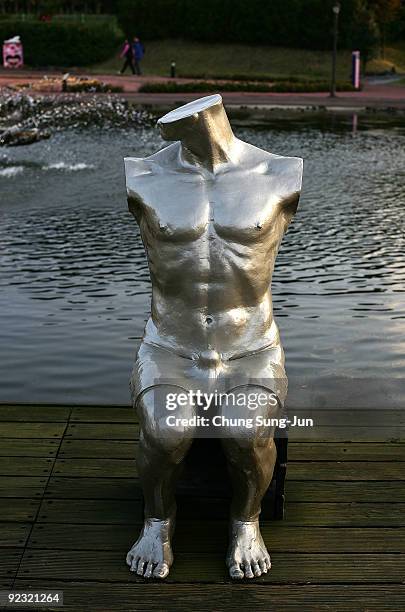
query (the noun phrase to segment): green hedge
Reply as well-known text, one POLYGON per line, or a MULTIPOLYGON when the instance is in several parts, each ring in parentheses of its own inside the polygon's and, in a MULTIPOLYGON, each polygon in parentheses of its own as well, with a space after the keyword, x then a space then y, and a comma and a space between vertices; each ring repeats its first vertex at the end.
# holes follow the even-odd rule
POLYGON ((200 73, 196 72, 190 73, 184 73, 182 72, 177 75, 179 78, 196 79, 208 81, 212 80, 219 81, 238 81, 261 82, 273 82, 275 81, 280 82, 287 81, 291 83, 302 81, 303 78, 291 76, 274 76, 270 74, 256 73, 238 73, 232 74, 210 73, 200 73))
POLYGON ((58 66, 63 67, 88 65, 109 59, 116 50, 121 38, 114 24, 110 25, 104 24, 88 24, 56 22, 47 23, 31 20, 26 21, 6 19, 0 21, 0 42, 19 34, 24 46, 24 59, 26 64, 39 67, 52 66, 58 66))
MULTIPOLYGON (((180 38, 210 42, 234 42, 318 49, 330 49, 333 20, 332 6, 335 0, 132 0, 117 0, 116 8, 118 20, 123 30, 130 35, 138 34, 145 39, 180 38)), ((355 31, 356 16, 361 0, 343 0, 339 19, 340 27, 339 43, 343 47, 349 47, 355 43, 355 31)))
MULTIPOLYGON (((139 91, 143 93, 206 93, 222 91, 223 92, 236 92, 295 93, 328 92, 330 89, 330 82, 324 81, 293 82, 283 81, 271 83, 253 82, 224 82, 216 83, 213 81, 180 82, 173 81, 169 82, 146 82, 140 87, 139 91)), ((339 91, 351 91, 355 88, 348 82, 338 82, 336 88, 339 91)))

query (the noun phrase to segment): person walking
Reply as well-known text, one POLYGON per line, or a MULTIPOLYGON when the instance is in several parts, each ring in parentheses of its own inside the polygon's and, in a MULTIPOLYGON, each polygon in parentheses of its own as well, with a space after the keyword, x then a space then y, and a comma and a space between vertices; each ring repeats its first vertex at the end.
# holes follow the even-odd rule
POLYGON ((144 46, 138 37, 135 37, 133 41, 133 53, 135 70, 137 75, 141 75, 142 74, 141 70, 140 63, 143 58, 145 53, 145 49, 144 46))
POLYGON ((126 39, 123 46, 120 56, 122 58, 126 57, 122 68, 119 72, 119 74, 123 74, 128 66, 129 66, 133 74, 135 74, 135 70, 133 61, 134 57, 132 45, 129 43, 128 39, 126 39))

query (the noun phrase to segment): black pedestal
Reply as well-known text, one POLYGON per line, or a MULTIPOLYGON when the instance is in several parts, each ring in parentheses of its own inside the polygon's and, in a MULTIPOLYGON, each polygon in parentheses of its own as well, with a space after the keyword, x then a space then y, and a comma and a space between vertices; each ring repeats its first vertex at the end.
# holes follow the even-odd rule
MULTIPOLYGON (((218 510, 220 508, 221 519, 224 513, 224 506, 228 508, 232 492, 230 480, 220 440, 216 439, 195 439, 185 460, 183 471, 177 486, 177 495, 179 499, 179 514, 181 514, 181 497, 195 498, 196 504, 203 503, 209 505, 212 510, 212 518, 217 518, 218 510)), ((288 439, 285 432, 277 431, 275 440, 277 451, 277 459, 271 484, 263 499, 261 517, 265 519, 283 519, 284 515, 285 491, 285 482, 287 462, 287 451, 288 439)))

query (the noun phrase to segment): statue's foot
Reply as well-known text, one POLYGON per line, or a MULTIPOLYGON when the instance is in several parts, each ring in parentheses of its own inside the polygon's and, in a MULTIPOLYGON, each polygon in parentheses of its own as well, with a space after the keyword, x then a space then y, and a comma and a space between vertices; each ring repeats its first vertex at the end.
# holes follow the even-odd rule
POLYGON ((258 577, 267 572, 271 567, 270 556, 264 543, 259 527, 259 520, 255 521, 232 521, 231 528, 230 542, 226 560, 229 571, 230 577, 235 579, 250 578, 258 577))
POLYGON ((139 538, 127 554, 126 561, 132 571, 146 578, 165 578, 168 574, 173 561, 173 556, 171 546, 171 538, 173 527, 173 519, 162 520, 151 518, 145 520, 143 529, 139 538))

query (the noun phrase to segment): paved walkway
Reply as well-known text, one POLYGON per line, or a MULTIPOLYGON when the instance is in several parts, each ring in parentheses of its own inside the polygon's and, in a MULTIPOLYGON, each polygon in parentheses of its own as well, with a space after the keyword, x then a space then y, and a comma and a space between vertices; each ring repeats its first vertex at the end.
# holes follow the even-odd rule
MULTIPOLYGON (((375 82, 365 84, 361 92, 340 92, 336 98, 331 98, 328 93, 287 93, 223 92, 223 99, 228 104, 242 106, 258 106, 309 107, 339 109, 352 109, 370 108, 383 110, 392 108, 405 110, 405 88, 391 83, 376 84, 375 82)), ((131 75, 91 75, 90 78, 96 78, 112 85, 119 85, 124 87, 124 96, 140 104, 150 104, 154 106, 164 106, 192 100, 204 94, 198 93, 139 93, 140 86, 146 82, 166 82, 171 80, 165 77, 149 76, 135 77, 131 75)), ((5 87, 24 82, 32 83, 42 78, 46 73, 49 77, 56 76, 61 77, 61 72, 28 71, 14 72, 0 70, 0 90, 5 87)), ((176 79, 177 82, 187 82, 191 79, 176 79)), ((86 76, 83 72, 82 76, 86 76)))

